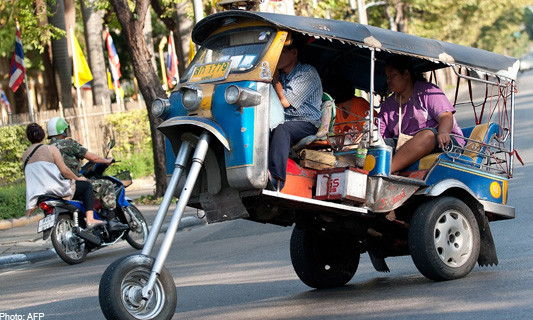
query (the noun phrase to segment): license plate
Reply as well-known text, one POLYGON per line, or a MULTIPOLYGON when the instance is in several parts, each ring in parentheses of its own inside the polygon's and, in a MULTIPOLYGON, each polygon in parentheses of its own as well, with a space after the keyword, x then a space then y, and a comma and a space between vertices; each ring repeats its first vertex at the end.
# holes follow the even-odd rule
POLYGON ((226 78, 229 72, 230 68, 231 61, 221 61, 218 62, 200 65, 195 66, 193 71, 189 80, 191 82, 207 82, 211 81, 222 80, 226 78))
POLYGON ((45 230, 49 229, 53 227, 55 223, 56 217, 55 215, 50 215, 40 220, 38 226, 38 232, 41 232, 45 230))

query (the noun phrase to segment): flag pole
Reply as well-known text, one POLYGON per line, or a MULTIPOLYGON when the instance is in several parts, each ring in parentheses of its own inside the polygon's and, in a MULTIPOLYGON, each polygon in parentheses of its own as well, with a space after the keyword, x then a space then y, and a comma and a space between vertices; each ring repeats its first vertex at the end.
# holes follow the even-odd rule
POLYGON ((164 61, 164 55, 163 51, 164 47, 167 43, 167 38, 165 35, 161 40, 159 44, 159 51, 161 72, 163 85, 163 89, 168 92, 168 86, 166 74, 166 69, 164 61))
POLYGON ((72 54, 73 62, 73 66, 75 78, 75 85, 77 93, 77 103, 79 114, 81 118, 83 137, 84 144, 85 146, 90 147, 88 144, 87 139, 87 131, 86 124, 84 120, 83 115, 81 103, 81 94, 80 89, 78 71, 77 67, 78 68, 75 55, 76 55, 76 50, 74 40, 74 36, 72 27, 69 28, 71 40, 72 54))
MULTIPOLYGON (((26 68, 24 58, 22 61, 23 66, 25 70, 24 74, 24 78, 26 90, 26 94, 28 102, 29 113, 30 121, 32 124, 34 121, 34 116, 33 107, 29 94, 29 90, 27 76, 27 70, 26 68)), ((20 32, 18 21, 16 23, 16 27, 19 32, 20 32)))

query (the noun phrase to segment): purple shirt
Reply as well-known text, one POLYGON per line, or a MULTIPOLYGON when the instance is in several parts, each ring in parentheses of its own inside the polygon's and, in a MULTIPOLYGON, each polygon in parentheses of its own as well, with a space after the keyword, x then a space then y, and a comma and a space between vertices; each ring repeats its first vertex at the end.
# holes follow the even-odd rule
MULTIPOLYGON (((438 128, 438 117, 445 112, 450 112, 455 113, 455 110, 441 89, 431 83, 423 81, 416 81, 414 87, 413 92, 410 98, 405 102, 402 101, 402 133, 409 135, 413 135, 422 129, 427 128, 438 128)), ((398 124, 399 116, 398 118, 399 105, 393 94, 383 102, 378 117, 381 123, 380 130, 382 138, 393 138, 399 136, 398 124)), ((463 136, 454 116, 453 123, 452 134, 463 136)), ((464 147, 465 140, 456 138, 457 142, 464 147)))

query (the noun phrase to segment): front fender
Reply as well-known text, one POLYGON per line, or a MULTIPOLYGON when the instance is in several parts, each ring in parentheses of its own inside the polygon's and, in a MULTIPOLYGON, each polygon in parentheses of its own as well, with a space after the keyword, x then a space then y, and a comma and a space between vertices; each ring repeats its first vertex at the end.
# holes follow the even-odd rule
POLYGON ((199 136, 203 130, 208 130, 229 152, 231 149, 229 142, 226 135, 221 127, 217 123, 212 120, 205 118, 194 116, 178 116, 169 119, 160 124, 158 128, 169 140, 173 146, 177 145, 181 140, 181 133, 190 132, 199 136))

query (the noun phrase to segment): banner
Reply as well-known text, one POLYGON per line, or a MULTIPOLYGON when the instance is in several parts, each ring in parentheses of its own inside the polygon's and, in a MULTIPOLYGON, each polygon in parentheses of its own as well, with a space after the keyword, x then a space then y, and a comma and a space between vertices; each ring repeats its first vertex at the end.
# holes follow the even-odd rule
POLYGON ((7 97, 3 89, 0 89, 0 100, 2 103, 6 108, 9 114, 10 113, 12 112, 11 106, 7 97))
POLYGON ((120 67, 120 61, 115 47, 111 36, 108 30, 106 30, 105 36, 105 40, 108 52, 108 56, 109 64, 111 75, 114 81, 118 81, 121 76, 120 67))
POLYGON ((73 57, 74 61, 73 76, 73 82, 75 87, 77 88, 82 86, 93 79, 93 77, 83 53, 76 36, 73 33, 72 36, 74 43, 74 51, 73 57), (76 83, 76 72, 79 79, 77 79, 79 83, 76 83))
POLYGON ((10 71, 9 86, 13 92, 16 92, 22 82, 23 82, 26 71, 25 66, 21 37, 19 29, 17 25, 16 31, 15 44, 15 49, 11 63, 10 67, 10 71))
POLYGON ((172 77, 179 81, 178 62, 176 51, 175 52, 174 40, 172 32, 171 33, 168 41, 167 58, 167 83, 169 88, 173 87, 172 81, 172 77))
POLYGON ((191 38, 190 43, 190 45, 188 57, 189 61, 188 60, 189 65, 192 61, 195 55, 195 47, 193 42, 191 38))

